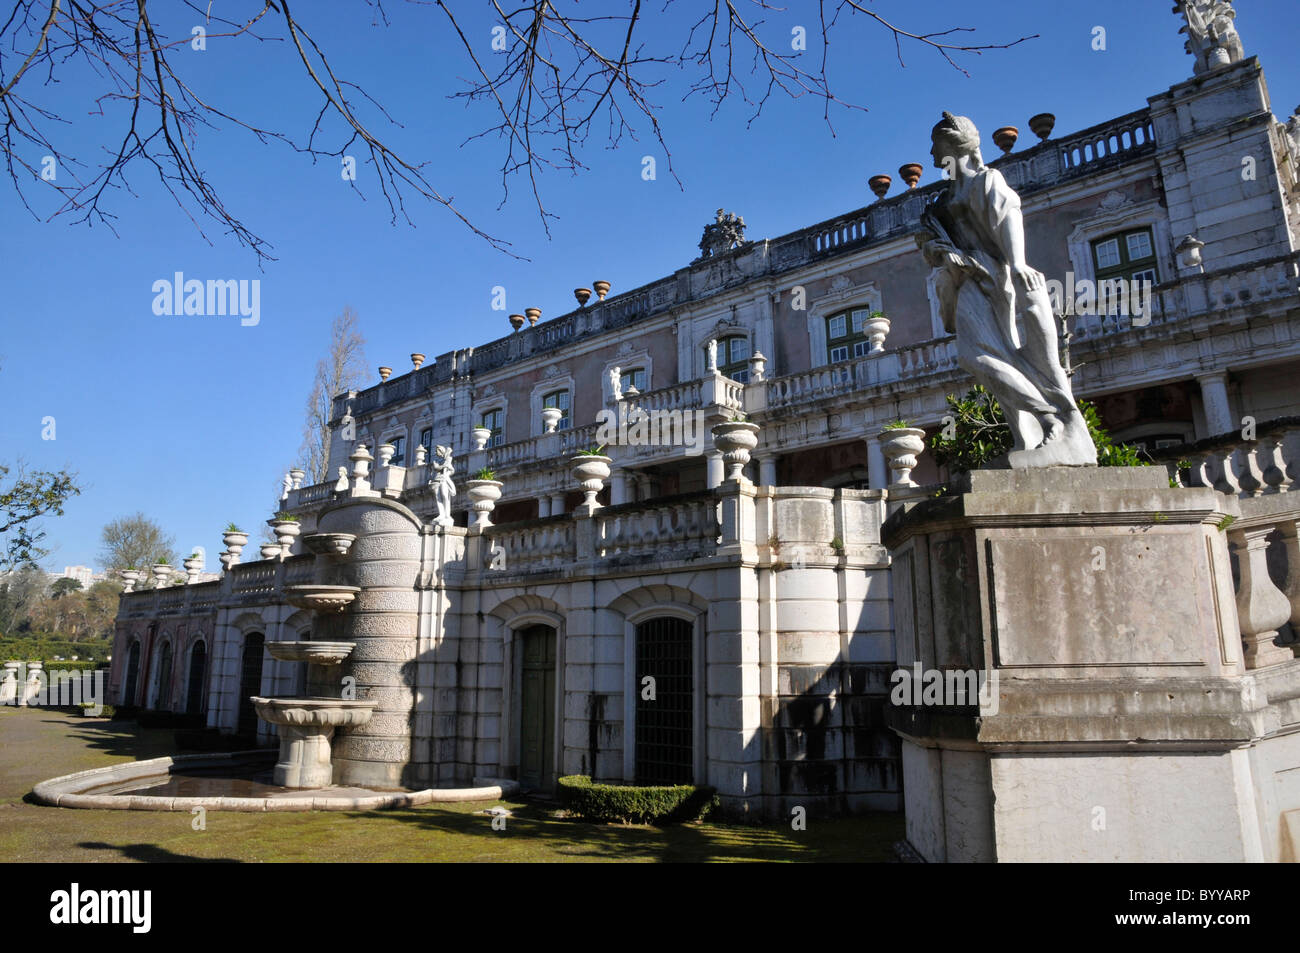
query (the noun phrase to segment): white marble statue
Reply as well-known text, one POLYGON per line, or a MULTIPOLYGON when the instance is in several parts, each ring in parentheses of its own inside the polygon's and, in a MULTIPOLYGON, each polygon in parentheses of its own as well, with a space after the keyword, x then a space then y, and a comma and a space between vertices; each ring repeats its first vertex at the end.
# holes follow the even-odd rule
POLYGON ((609 385, 612 400, 616 402, 622 400, 621 379, 621 369, 618 365, 610 369, 608 373, 609 377, 609 385))
POLYGON ((347 492, 349 488, 349 478, 346 466, 338 466, 338 479, 334 488, 335 492, 347 492))
POLYGON ((1010 425, 1015 444, 1007 460, 1013 468, 1096 464, 1096 451, 1059 358, 1056 323, 1044 276, 1026 263, 1020 198, 999 172, 984 165, 979 147, 980 134, 970 119, 946 113, 932 131, 934 165, 952 173, 947 187, 922 213, 923 233, 916 238, 927 261, 936 268, 935 285, 945 329, 957 336, 958 364, 997 397, 1010 425), (1016 320, 1017 314, 1025 338, 1021 340, 1016 320))
POLYGON ((707 345, 707 372, 714 373, 718 371, 717 358, 718 343, 716 339, 711 339, 707 345))
POLYGON ((291 474, 286 472, 282 482, 282 492, 280 498, 281 501, 287 501, 290 490, 293 488, 293 478, 291 474))
POLYGON ((452 500, 456 491, 453 479, 455 471, 453 463, 453 452, 450 447, 438 445, 435 450, 435 461, 433 465, 435 475, 431 481, 434 490, 437 513, 435 520, 435 525, 450 526, 455 524, 451 514, 452 500))
POLYGON ((1244 55, 1242 44, 1233 22, 1236 14, 1230 0, 1177 0, 1174 11, 1183 15, 1186 23, 1179 31, 1187 34, 1186 51, 1196 58, 1193 69, 1196 74, 1241 60, 1244 55))

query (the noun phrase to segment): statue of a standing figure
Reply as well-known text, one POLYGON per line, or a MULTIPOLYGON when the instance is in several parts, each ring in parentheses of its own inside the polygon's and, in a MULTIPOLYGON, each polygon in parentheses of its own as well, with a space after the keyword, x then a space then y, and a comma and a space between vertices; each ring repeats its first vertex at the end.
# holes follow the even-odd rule
POLYGON ((715 374, 718 370, 717 359, 718 343, 716 339, 710 339, 706 347, 707 361, 707 371, 715 374))
POLYGON ((451 513, 452 500, 456 492, 453 480, 455 469, 452 461, 453 452, 450 447, 439 445, 435 449, 434 477, 430 482, 434 485, 435 500, 437 511, 434 525, 450 526, 455 524, 451 513))
POLYGON ((615 366, 608 370, 608 378, 611 396, 612 400, 616 402, 621 401, 623 397, 621 387, 621 367, 615 366))
POLYGON ((1043 274, 1026 264, 1020 198, 998 171, 985 166, 979 148, 979 133, 970 119, 945 112, 932 132, 934 166, 949 171, 951 183, 922 213, 923 233, 916 238, 927 261, 938 270, 935 285, 945 329, 957 336, 958 364, 996 397, 1005 412, 1015 443, 1007 461, 1014 468, 1096 464, 1096 450, 1060 362, 1055 318, 1043 274))

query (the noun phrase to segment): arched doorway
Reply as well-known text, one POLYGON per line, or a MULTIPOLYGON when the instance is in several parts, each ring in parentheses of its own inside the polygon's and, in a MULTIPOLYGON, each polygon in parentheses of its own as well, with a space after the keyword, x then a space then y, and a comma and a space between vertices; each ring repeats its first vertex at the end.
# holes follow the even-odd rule
POLYGON ((636 625, 635 712, 635 778, 639 784, 688 784, 694 782, 694 663, 692 622, 676 617, 657 617, 636 625), (653 685, 653 697, 648 689, 653 685))
POLYGON ((187 714, 197 714, 201 712, 206 672, 206 649, 204 641, 200 640, 193 645, 191 652, 185 710, 187 714))
POLYGON ((129 650, 126 668, 126 682, 121 697, 121 704, 125 706, 131 706, 135 704, 140 662, 140 640, 134 640, 129 650))
POLYGON ((238 706, 237 734, 250 736, 255 735, 258 721, 251 697, 260 693, 262 676, 264 636, 260 633, 251 633, 245 639, 241 662, 241 671, 238 706))
POLYGON ((159 659, 153 709, 161 711, 169 710, 171 691, 172 657, 172 647, 170 641, 164 641, 159 652, 159 659))
POLYGON ((518 632, 520 669, 519 742, 519 782, 525 790, 552 790, 555 782, 555 724, 556 629, 540 624, 527 627, 518 632))

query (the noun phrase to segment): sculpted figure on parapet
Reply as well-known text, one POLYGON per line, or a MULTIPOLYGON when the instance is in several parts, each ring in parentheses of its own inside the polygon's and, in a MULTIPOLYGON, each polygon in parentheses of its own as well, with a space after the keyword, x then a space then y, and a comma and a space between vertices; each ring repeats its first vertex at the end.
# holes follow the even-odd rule
POLYGON ((984 164, 979 147, 979 133, 971 120, 946 112, 932 131, 934 165, 949 176, 948 185, 922 213, 922 232, 915 238, 926 260, 936 269, 935 285, 945 329, 957 336, 958 364, 999 399, 1015 440, 1007 462, 1014 468, 1096 464, 1096 451, 1059 358, 1056 323, 1044 276, 1026 263, 1020 198, 1000 173, 984 164))
POLYGON ((455 472, 452 448, 438 444, 435 451, 434 478, 430 481, 434 488, 436 511, 435 525, 449 526, 455 524, 451 512, 455 489, 453 478, 455 472))

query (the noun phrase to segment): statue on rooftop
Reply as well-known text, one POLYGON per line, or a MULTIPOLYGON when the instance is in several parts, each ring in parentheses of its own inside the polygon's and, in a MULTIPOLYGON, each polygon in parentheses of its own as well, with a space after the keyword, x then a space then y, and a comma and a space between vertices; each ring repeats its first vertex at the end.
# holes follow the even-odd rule
POLYGON ((1044 276, 1026 263, 1020 199, 999 171, 985 166, 979 148, 980 134, 970 119, 946 113, 932 131, 934 165, 950 176, 948 187, 922 212, 923 231, 915 238, 926 260, 936 269, 935 285, 945 329, 957 336, 958 364, 994 395, 1003 408, 1015 442, 1007 461, 1012 468, 1096 464, 1096 450, 1060 361, 1055 319, 1044 276))
POLYGON ((450 526, 455 523, 451 514, 452 500, 456 491, 453 479, 455 471, 453 463, 453 452, 450 447, 439 445, 435 448, 434 476, 430 482, 434 489, 437 514, 434 521, 435 525, 450 526))
POLYGON ((1241 60, 1244 54, 1240 38, 1234 26, 1235 11, 1230 0, 1176 0, 1174 12, 1183 14, 1186 23, 1179 32, 1187 34, 1186 51, 1195 57, 1193 72, 1197 74, 1241 60))
POLYGON ((728 213, 720 207, 715 214, 715 222, 706 225, 699 246, 702 253, 701 259, 721 255, 734 248, 744 244, 745 223, 743 217, 728 213))

